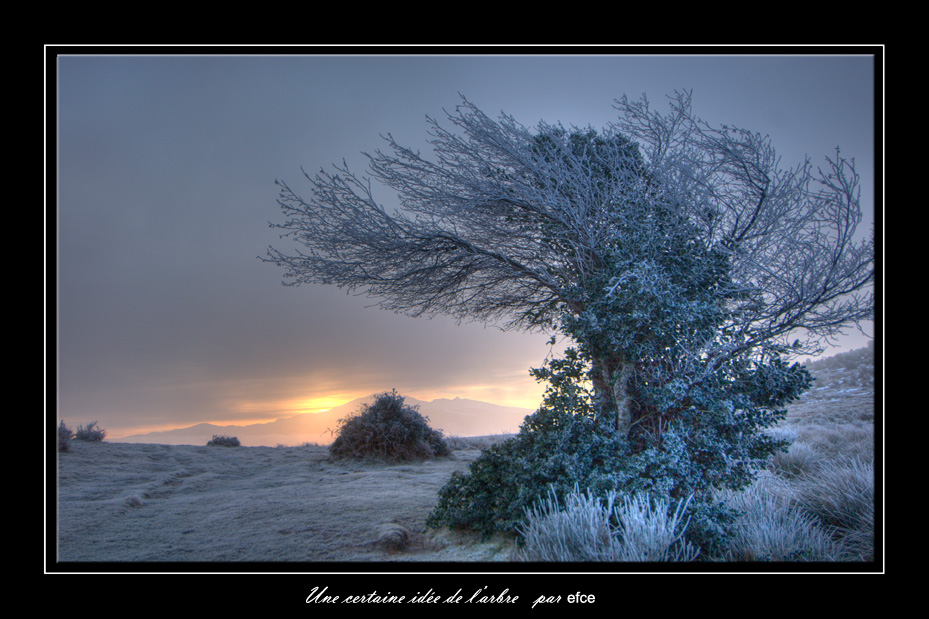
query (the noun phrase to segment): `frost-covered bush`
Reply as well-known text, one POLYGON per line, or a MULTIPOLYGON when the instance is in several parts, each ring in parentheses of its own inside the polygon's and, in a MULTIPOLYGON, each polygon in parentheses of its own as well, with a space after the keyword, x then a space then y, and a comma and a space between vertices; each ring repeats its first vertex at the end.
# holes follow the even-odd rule
POLYGON ((616 486, 610 472, 618 467, 623 454, 619 446, 603 423, 594 416, 591 409, 573 383, 568 382, 558 393, 550 393, 545 406, 526 418, 517 435, 490 446, 470 465, 467 473, 455 472, 449 481, 440 491, 438 504, 427 520, 429 525, 468 529, 488 535, 498 532, 514 533, 525 518, 526 511, 553 491, 560 498, 572 491, 575 486, 588 489, 599 497, 616 486))
MULTIPOLYGON (((542 408, 526 418, 517 435, 482 452, 466 473, 456 472, 439 493, 439 502, 427 521, 429 525, 469 529, 488 535, 497 532, 517 533, 528 509, 551 492, 562 499, 577 486, 603 499, 610 491, 625 495, 643 494, 670 505, 693 496, 687 507, 688 538, 705 556, 715 554, 734 514, 712 497, 715 487, 739 487, 751 481, 751 455, 766 456, 778 441, 763 442, 761 447, 747 453, 739 453, 740 445, 714 432, 714 427, 688 427, 682 422, 665 427, 659 443, 644 446, 615 433, 615 417, 597 413, 583 385, 584 370, 579 356, 569 349, 564 359, 550 361, 548 370, 536 372, 550 382, 542 408)), ((725 415, 714 418, 722 425, 725 415)), ((737 428, 721 427, 727 433, 737 428)))
POLYGON ((403 398, 394 391, 378 395, 372 404, 365 406, 356 414, 339 421, 338 435, 328 450, 333 458, 370 459, 389 461, 417 460, 449 455, 450 451, 441 432, 430 427, 427 418, 420 414, 417 407, 406 405, 403 398))
POLYGON ((240 442, 237 437, 222 435, 213 435, 212 439, 208 441, 207 446, 217 446, 236 447, 240 446, 240 442))
POLYGON ((70 441, 73 437, 74 433, 72 429, 65 425, 64 421, 62 419, 57 430, 57 452, 66 452, 70 451, 70 441))
POLYGON ((524 543, 518 555, 522 561, 587 562, 601 561, 612 562, 648 562, 693 561, 699 552, 682 537, 688 523, 683 517, 687 501, 678 502, 672 512, 666 501, 653 501, 643 495, 626 496, 618 499, 615 492, 610 492, 601 500, 576 488, 565 497, 563 508, 554 492, 527 511, 527 523, 520 526, 520 533, 524 543))
MULTIPOLYGON (((439 502, 426 522, 433 527, 444 526, 472 530, 488 535, 498 532, 520 533, 532 506, 548 496, 567 497, 575 486, 583 488, 593 497, 605 498, 611 493, 649 495, 666 505, 679 504, 678 492, 690 497, 689 488, 699 486, 697 474, 676 451, 663 453, 656 450, 642 454, 631 453, 626 445, 613 439, 609 433, 594 431, 599 422, 589 418, 575 418, 562 412, 543 408, 528 418, 517 436, 486 449, 471 465, 467 473, 455 472, 439 493, 439 502)), ((714 552, 726 533, 726 527, 733 515, 728 509, 705 493, 690 500, 682 517, 689 518, 688 539, 703 552, 714 552)), ((633 507, 645 508, 641 503, 633 507)))
POLYGON ((102 441, 106 435, 106 430, 96 427, 97 422, 95 421, 83 426, 79 426, 75 434, 75 438, 79 440, 94 442, 102 441))

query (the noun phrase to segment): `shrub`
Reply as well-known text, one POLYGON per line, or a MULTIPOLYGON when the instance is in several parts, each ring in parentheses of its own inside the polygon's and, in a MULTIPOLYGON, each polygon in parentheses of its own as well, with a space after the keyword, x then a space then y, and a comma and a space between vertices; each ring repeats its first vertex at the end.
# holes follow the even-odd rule
POLYGON ((237 447, 241 445, 237 437, 231 436, 233 437, 222 435, 213 435, 212 439, 207 444, 207 446, 214 446, 237 447))
POLYGON ((95 427, 98 422, 94 421, 85 426, 79 426, 75 434, 75 438, 79 440, 95 442, 101 441, 106 437, 106 432, 104 429, 95 427))
MULTIPOLYGON (((551 493, 564 498, 575 486, 602 498, 612 491, 622 495, 642 494, 670 505, 690 496, 686 516, 690 518, 687 536, 706 555, 714 555, 733 516, 729 509, 714 500, 712 490, 720 486, 737 486, 748 479, 748 469, 725 468, 711 458, 724 459, 724 439, 698 436, 698 432, 678 424, 669 424, 663 431, 660 445, 642 449, 626 438, 615 436, 615 418, 596 412, 578 379, 585 375, 575 362, 579 358, 570 356, 550 363, 553 370, 545 375, 551 385, 539 410, 526 418, 517 435, 486 450, 471 464, 467 474, 456 472, 440 491, 438 504, 426 521, 430 527, 446 526, 477 531, 488 537, 495 532, 517 533, 528 509, 551 493), (705 440, 704 448, 698 451, 689 446, 696 439, 705 440)), ((747 457, 735 463, 739 466, 748 461, 747 457)))
POLYGON ((57 430, 57 452, 66 452, 70 451, 70 440, 74 437, 74 433, 70 428, 66 426, 62 419, 57 430))
POLYGON ((398 523, 391 522, 379 524, 376 528, 376 537, 374 544, 388 551, 399 551, 403 550, 409 545, 411 537, 409 529, 398 523))
POLYGON ((542 408, 526 418, 519 435, 490 446, 470 465, 468 473, 456 472, 439 492, 439 503, 427 520, 431 526, 447 526, 474 530, 488 536, 497 532, 514 533, 533 505, 552 491, 557 496, 564 496, 576 486, 590 490, 597 496, 614 487, 607 472, 618 458, 615 441, 602 439, 601 433, 589 431, 597 422, 591 417, 577 418, 561 410, 542 408))
POLYGON ((440 431, 432 429, 428 424, 428 419, 418 412, 418 407, 404 404, 404 398, 394 391, 378 395, 372 404, 363 406, 359 413, 339 421, 338 436, 328 449, 332 458, 372 459, 388 461, 407 461, 449 455, 451 452, 440 431))
POLYGON ((678 503, 673 512, 669 512, 668 503, 664 501, 653 501, 643 495, 627 496, 618 501, 615 492, 608 492, 602 501, 588 492, 583 494, 576 488, 565 497, 564 509, 559 507, 558 497, 553 493, 527 511, 527 523, 519 527, 524 543, 517 557, 525 561, 549 561, 564 562, 579 561, 642 562, 693 561, 699 552, 682 537, 688 523, 682 520, 687 501, 678 503))

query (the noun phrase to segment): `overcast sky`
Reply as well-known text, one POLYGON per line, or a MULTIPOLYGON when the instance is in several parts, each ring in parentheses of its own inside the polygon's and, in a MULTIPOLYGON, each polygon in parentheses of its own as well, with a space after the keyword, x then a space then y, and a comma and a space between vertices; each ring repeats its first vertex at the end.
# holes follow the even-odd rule
MULTIPOLYGON (((874 112, 873 58, 868 57, 642 56, 300 56, 59 56, 57 221, 48 228, 57 232, 57 307, 49 302, 49 321, 57 308, 57 415, 73 426, 96 420, 114 438, 136 432, 202 423, 253 423, 331 407, 354 398, 391 389, 425 400, 456 396, 525 407, 536 406, 542 390, 527 373, 548 354, 545 335, 513 333, 441 319, 415 319, 368 307, 370 300, 327 287, 284 287, 280 268, 260 260, 269 245, 290 249, 267 224, 281 221, 274 179, 281 178, 297 191, 308 188, 300 167, 312 172, 343 159, 363 168, 361 153, 383 146, 379 134, 392 133, 400 142, 427 151, 425 116, 440 117, 459 102, 459 91, 494 117, 502 110, 529 127, 541 120, 599 128, 615 118, 614 99, 646 93, 656 106, 676 89, 693 89, 695 114, 712 123, 726 123, 769 134, 787 166, 809 153, 819 163, 840 144, 844 155, 856 158, 868 220, 873 216, 874 112)), ((843 344, 847 349, 862 346, 867 340, 856 336, 843 344)))

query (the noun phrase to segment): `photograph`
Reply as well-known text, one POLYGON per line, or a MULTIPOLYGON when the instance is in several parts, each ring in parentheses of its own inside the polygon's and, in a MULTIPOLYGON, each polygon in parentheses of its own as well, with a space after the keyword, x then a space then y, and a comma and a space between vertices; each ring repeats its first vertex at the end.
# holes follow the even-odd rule
POLYGON ((565 612, 616 603, 618 592, 597 577, 608 574, 883 573, 883 46, 364 45, 198 46, 75 45, 45 47, 45 573, 279 573, 313 575, 296 594, 307 611, 336 604, 477 604, 565 612), (380 582, 333 576, 359 573, 416 578, 380 582), (555 586, 544 575, 590 573, 555 586))

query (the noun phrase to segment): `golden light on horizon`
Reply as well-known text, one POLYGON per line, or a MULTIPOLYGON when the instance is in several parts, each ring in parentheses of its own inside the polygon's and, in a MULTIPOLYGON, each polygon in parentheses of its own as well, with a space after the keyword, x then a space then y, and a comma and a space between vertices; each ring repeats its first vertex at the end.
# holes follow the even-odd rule
MULTIPOLYGON (((374 389, 365 392, 345 389, 340 385, 332 385, 332 391, 321 389, 315 393, 301 393, 296 389, 280 389, 280 398, 265 388, 250 394, 239 381, 237 390, 227 389, 220 411, 214 410, 212 414, 161 423, 151 419, 146 423, 134 426, 108 427, 109 437, 115 441, 126 436, 183 429, 201 423, 208 423, 218 426, 244 426, 270 423, 277 420, 304 414, 318 414, 346 404, 385 391, 374 389)), ((459 398, 485 402, 502 406, 517 407, 534 410, 539 406, 545 386, 537 383, 520 372, 497 384, 481 382, 473 383, 454 383, 435 388, 418 389, 413 385, 396 384, 397 391, 401 396, 427 402, 439 399, 452 399, 459 398)))
POLYGON ((281 408, 285 409, 292 412, 288 416, 299 414, 324 412, 363 396, 358 395, 336 394, 337 395, 317 396, 301 398, 289 400, 281 404, 281 408))
POLYGON ((327 393, 306 394, 292 389, 282 389, 279 396, 265 392, 259 395, 250 397, 246 394, 242 394, 237 397, 227 399, 227 409, 238 415, 249 415, 261 419, 265 422, 307 413, 320 413, 353 400, 366 394, 356 394, 337 389, 327 393))

